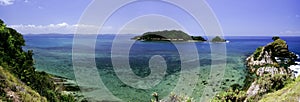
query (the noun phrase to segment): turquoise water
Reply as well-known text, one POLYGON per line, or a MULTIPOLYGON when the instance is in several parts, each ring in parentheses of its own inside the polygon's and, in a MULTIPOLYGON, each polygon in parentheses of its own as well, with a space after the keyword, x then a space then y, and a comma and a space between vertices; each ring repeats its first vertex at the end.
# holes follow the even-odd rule
MULTIPOLYGON (((166 73, 162 80, 155 86, 149 89, 138 89, 125 84, 117 77, 112 66, 111 57, 111 50, 112 42, 117 43, 123 43, 136 35, 124 35, 118 36, 123 40, 114 40, 115 35, 99 35, 95 47, 96 63, 98 71, 104 84, 113 95, 124 101, 135 101, 133 102, 149 101, 153 92, 157 92, 162 97, 168 96, 175 87, 180 76, 181 62, 179 53, 175 45, 169 42, 146 42, 136 41, 131 48, 129 55, 129 63, 134 73, 141 77, 147 77, 151 72, 149 65, 150 58, 155 55, 159 55, 163 57, 167 64, 167 68, 166 73)), ((73 35, 68 35, 50 34, 48 35, 25 35, 26 45, 23 49, 32 49, 34 53, 35 66, 38 71, 44 71, 56 75, 66 77, 71 79, 75 79, 72 63, 72 49, 73 35)), ((245 58, 253 52, 257 47, 266 45, 267 43, 272 42, 271 37, 247 37, 224 37, 231 42, 226 44, 227 55, 226 58, 226 67, 220 91, 225 89, 229 86, 235 84, 243 85, 243 81, 245 77, 245 67, 244 62, 245 58)), ((192 46, 196 45, 198 51, 200 62, 199 79, 197 80, 195 88, 192 95, 196 100, 203 94, 203 88, 210 85, 207 83, 211 65, 211 57, 210 44, 201 42, 176 42, 177 45, 189 52, 189 46, 192 46)), ((298 54, 300 53, 300 46, 299 37, 283 37, 281 38, 287 41, 290 50, 298 54)), ((121 52, 125 50, 122 47, 117 49, 121 52)), ((219 43, 210 43, 214 45, 219 43)))

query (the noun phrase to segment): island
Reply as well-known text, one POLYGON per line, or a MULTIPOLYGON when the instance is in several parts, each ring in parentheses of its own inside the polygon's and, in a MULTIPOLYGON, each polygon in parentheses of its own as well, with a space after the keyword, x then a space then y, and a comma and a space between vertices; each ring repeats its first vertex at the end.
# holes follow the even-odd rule
POLYGON ((199 41, 203 42, 204 41, 208 41, 201 36, 191 36, 184 32, 180 30, 163 30, 165 31, 161 31, 147 32, 145 33, 140 36, 136 36, 131 39, 145 41, 199 41))
POLYGON ((224 42, 228 41, 224 39, 219 36, 214 37, 211 41, 212 42, 224 42))

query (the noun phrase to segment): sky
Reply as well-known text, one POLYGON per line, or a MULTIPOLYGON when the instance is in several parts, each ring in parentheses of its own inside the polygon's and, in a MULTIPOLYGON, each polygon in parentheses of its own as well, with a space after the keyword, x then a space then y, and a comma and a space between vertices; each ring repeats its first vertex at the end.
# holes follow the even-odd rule
MULTIPOLYGON (((205 0, 217 18, 225 36, 300 36, 300 0, 205 0)), ((80 32, 84 34, 90 34, 92 30, 98 29, 99 26, 91 24, 79 24, 80 19, 89 6, 94 1, 90 0, 0 0, 0 18, 5 22, 7 26, 11 27, 23 34, 47 34, 52 33, 71 34, 75 32, 77 27, 82 27, 88 30, 80 32)), ((174 29, 183 30, 192 29, 191 35, 203 35, 203 31, 201 27, 194 24, 194 20, 186 14, 175 7, 161 4, 156 3, 140 4, 133 5, 120 8, 118 12, 112 12, 112 14, 105 24, 102 27, 103 31, 100 33, 105 33, 110 34, 116 31, 120 31, 125 34, 139 34, 151 30, 169 30, 174 29), (143 16, 134 17, 141 14, 143 16)), ((96 9, 93 10, 100 14, 110 7, 106 7, 104 3, 96 9)), ((101 21, 96 18, 95 17, 94 22, 101 21)), ((114 3, 110 1, 106 1, 107 4, 114 3)), ((186 2, 190 4, 194 2, 186 2)))

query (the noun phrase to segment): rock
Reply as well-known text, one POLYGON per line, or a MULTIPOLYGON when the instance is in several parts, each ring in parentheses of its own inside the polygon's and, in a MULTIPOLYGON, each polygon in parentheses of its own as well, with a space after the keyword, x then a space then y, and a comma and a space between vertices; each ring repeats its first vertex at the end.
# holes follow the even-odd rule
POLYGON ((247 92, 248 97, 250 97, 256 95, 260 89, 259 85, 257 84, 255 83, 257 82, 253 82, 249 88, 247 92))
POLYGON ((7 94, 7 98, 13 101, 14 102, 21 102, 20 98, 19 97, 16 93, 12 91, 8 91, 7 94))
POLYGON ((288 71, 289 71, 288 73, 287 70, 285 68, 281 67, 280 68, 272 67, 266 66, 268 67, 261 67, 257 69, 256 74, 257 75, 261 77, 262 76, 267 73, 270 74, 271 74, 272 78, 275 74, 282 74, 282 75, 291 73, 289 69, 288 71))
MULTIPOLYGON (((258 77, 251 84, 247 91, 247 99, 248 99, 255 96, 264 94, 269 91, 270 91, 270 87, 267 86, 272 86, 277 83, 274 82, 276 81, 269 81, 277 75, 285 75, 289 77, 293 77, 292 71, 288 68, 285 66, 289 66, 291 62, 294 62, 295 58, 296 55, 288 50, 288 46, 285 41, 279 38, 277 38, 273 40, 275 41, 264 46, 259 48, 250 56, 246 59, 246 64, 250 74, 254 74, 258 77), (277 60, 279 58, 286 60, 282 62, 277 60), (259 84, 258 80, 265 81, 269 82, 260 82, 259 84), (268 79, 261 79, 263 78, 270 78, 268 79), (267 75, 268 77, 265 76, 267 75)), ((284 80, 286 79, 281 79, 284 80)))

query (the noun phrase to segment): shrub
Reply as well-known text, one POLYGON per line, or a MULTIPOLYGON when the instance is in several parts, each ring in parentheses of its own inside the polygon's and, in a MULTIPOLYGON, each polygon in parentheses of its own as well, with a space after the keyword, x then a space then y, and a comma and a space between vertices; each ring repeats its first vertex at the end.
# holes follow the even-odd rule
POLYGON ((263 46, 262 48, 261 46, 257 48, 253 54, 254 60, 258 60, 258 56, 259 58, 261 51, 262 53, 263 48, 263 46))
MULTIPOLYGON (((24 40, 22 35, 15 30, 11 28, 6 27, 6 26, 1 19, 0 22, 0 57, 0 66, 4 66, 12 73, 19 79, 27 85, 31 87, 43 96, 46 96, 49 101, 54 102, 58 102, 61 95, 60 93, 54 91, 56 86, 55 87, 54 83, 51 78, 47 73, 43 72, 37 72, 35 71, 34 62, 32 57, 33 55, 33 51, 31 50, 25 51, 21 48, 25 45, 25 40, 24 40)), ((70 99, 73 97, 66 96, 62 96, 63 99, 68 98, 66 99, 70 99)))

